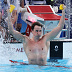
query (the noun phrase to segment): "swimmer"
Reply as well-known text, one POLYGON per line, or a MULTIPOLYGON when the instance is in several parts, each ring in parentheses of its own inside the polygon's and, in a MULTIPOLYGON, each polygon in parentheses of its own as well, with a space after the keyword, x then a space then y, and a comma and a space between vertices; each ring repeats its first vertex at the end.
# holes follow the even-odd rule
POLYGON ((14 37, 15 38, 18 40, 19 40, 23 43, 24 49, 25 52, 28 58, 29 64, 40 65, 46 65, 47 61, 47 57, 48 49, 49 49, 47 43, 49 41, 55 38, 58 34, 63 28, 65 23, 65 11, 66 7, 64 4, 63 7, 64 9, 62 11, 62 15, 60 20, 58 26, 51 31, 52 32, 47 33, 41 37, 40 38, 42 31, 42 24, 41 24, 38 22, 34 22, 31 27, 33 36, 32 38, 27 37, 29 36, 23 35, 19 32, 14 30, 13 27, 11 19, 11 16, 9 10, 7 11, 8 13, 8 19, 9 23, 8 21, 8 27, 9 31, 14 37))

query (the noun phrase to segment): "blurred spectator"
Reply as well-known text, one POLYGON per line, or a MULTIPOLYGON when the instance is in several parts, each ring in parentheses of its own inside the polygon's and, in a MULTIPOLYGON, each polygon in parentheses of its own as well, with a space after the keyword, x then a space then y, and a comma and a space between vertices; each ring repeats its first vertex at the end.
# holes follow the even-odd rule
POLYGON ((7 16, 7 11, 6 10, 8 9, 8 5, 6 1, 7 0, 1 0, 1 18, 0 16, 1 21, 0 22, 1 22, 1 26, 6 29, 8 29, 8 26, 6 22, 5 21, 5 20, 7 16))
POLYGON ((5 38, 6 32, 6 31, 8 28, 8 26, 6 22, 5 23, 5 19, 7 16, 7 12, 6 11, 8 8, 8 6, 5 0, 0 0, 0 36, 2 33, 2 37, 5 38))
POLYGON ((46 4, 49 5, 54 6, 55 0, 46 0, 46 4))
POLYGON ((25 0, 25 4, 36 5, 45 5, 46 3, 46 1, 44 0, 25 0))
POLYGON ((24 0, 20 0, 20 10, 18 14, 17 25, 16 30, 22 33, 23 34, 25 32, 27 25, 21 18, 22 14, 27 11, 25 10, 24 5, 24 0))
POLYGON ((24 7, 24 0, 20 0, 20 5, 23 9, 24 7))

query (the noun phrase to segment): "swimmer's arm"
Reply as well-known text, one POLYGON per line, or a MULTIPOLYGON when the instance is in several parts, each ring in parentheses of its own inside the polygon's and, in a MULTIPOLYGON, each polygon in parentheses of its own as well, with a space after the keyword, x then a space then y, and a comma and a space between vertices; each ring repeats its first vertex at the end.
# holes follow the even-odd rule
POLYGON ((45 35, 46 41, 54 39, 63 28, 65 23, 65 10, 66 9, 62 10, 62 14, 61 18, 57 27, 55 28, 50 32, 46 34, 45 35))
POLYGON ((14 31, 13 25, 11 20, 11 16, 9 10, 7 11, 8 13, 8 25, 9 33, 13 35, 13 37, 17 39, 19 41, 20 40, 22 42, 26 42, 26 38, 28 38, 24 35, 23 35, 19 32, 15 30, 14 31))

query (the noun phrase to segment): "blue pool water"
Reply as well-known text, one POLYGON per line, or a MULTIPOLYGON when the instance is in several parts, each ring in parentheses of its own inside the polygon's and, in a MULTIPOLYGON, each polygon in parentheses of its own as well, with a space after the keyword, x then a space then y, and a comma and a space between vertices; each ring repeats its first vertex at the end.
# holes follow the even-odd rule
MULTIPOLYGON (((48 59, 47 66, 43 66, 33 65, 21 65, 18 63, 4 64, 0 64, 0 72, 72 72, 72 60, 71 59, 67 60, 69 59, 65 59, 61 60, 57 60, 57 62, 50 62, 48 59)), ((18 60, 18 62, 23 62, 28 63, 28 61, 18 60)))
MULTIPOLYGON (((0 42, 0 72, 72 72, 72 52, 68 47, 67 49, 69 49, 69 51, 67 50, 67 52, 65 54, 66 56, 69 55, 70 58, 69 59, 65 59, 53 60, 47 60, 47 65, 45 66, 32 65, 20 65, 20 63, 12 63, 8 60, 13 59, 14 59, 14 61, 27 63, 28 64, 28 62, 26 58, 24 57, 26 56, 21 56, 26 54, 22 54, 24 53, 22 51, 18 52, 19 51, 15 52, 17 51, 13 48, 16 48, 18 45, 18 47, 22 47, 22 44, 2 44, 2 42, 0 42), (68 54, 69 52, 70 54, 68 54), (25 60, 22 60, 23 59, 25 60)), ((67 46, 65 46, 65 50, 66 48, 67 46)), ((66 43, 65 45, 67 45, 66 43)), ((71 44, 72 46, 72 43, 71 44)))

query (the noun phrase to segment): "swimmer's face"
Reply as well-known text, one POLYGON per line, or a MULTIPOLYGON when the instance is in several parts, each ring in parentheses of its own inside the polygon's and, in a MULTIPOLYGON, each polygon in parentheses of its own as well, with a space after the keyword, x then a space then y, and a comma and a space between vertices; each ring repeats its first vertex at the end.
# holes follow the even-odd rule
POLYGON ((41 36, 42 30, 41 26, 37 26, 37 24, 34 28, 34 30, 32 32, 34 36, 39 37, 41 36))

